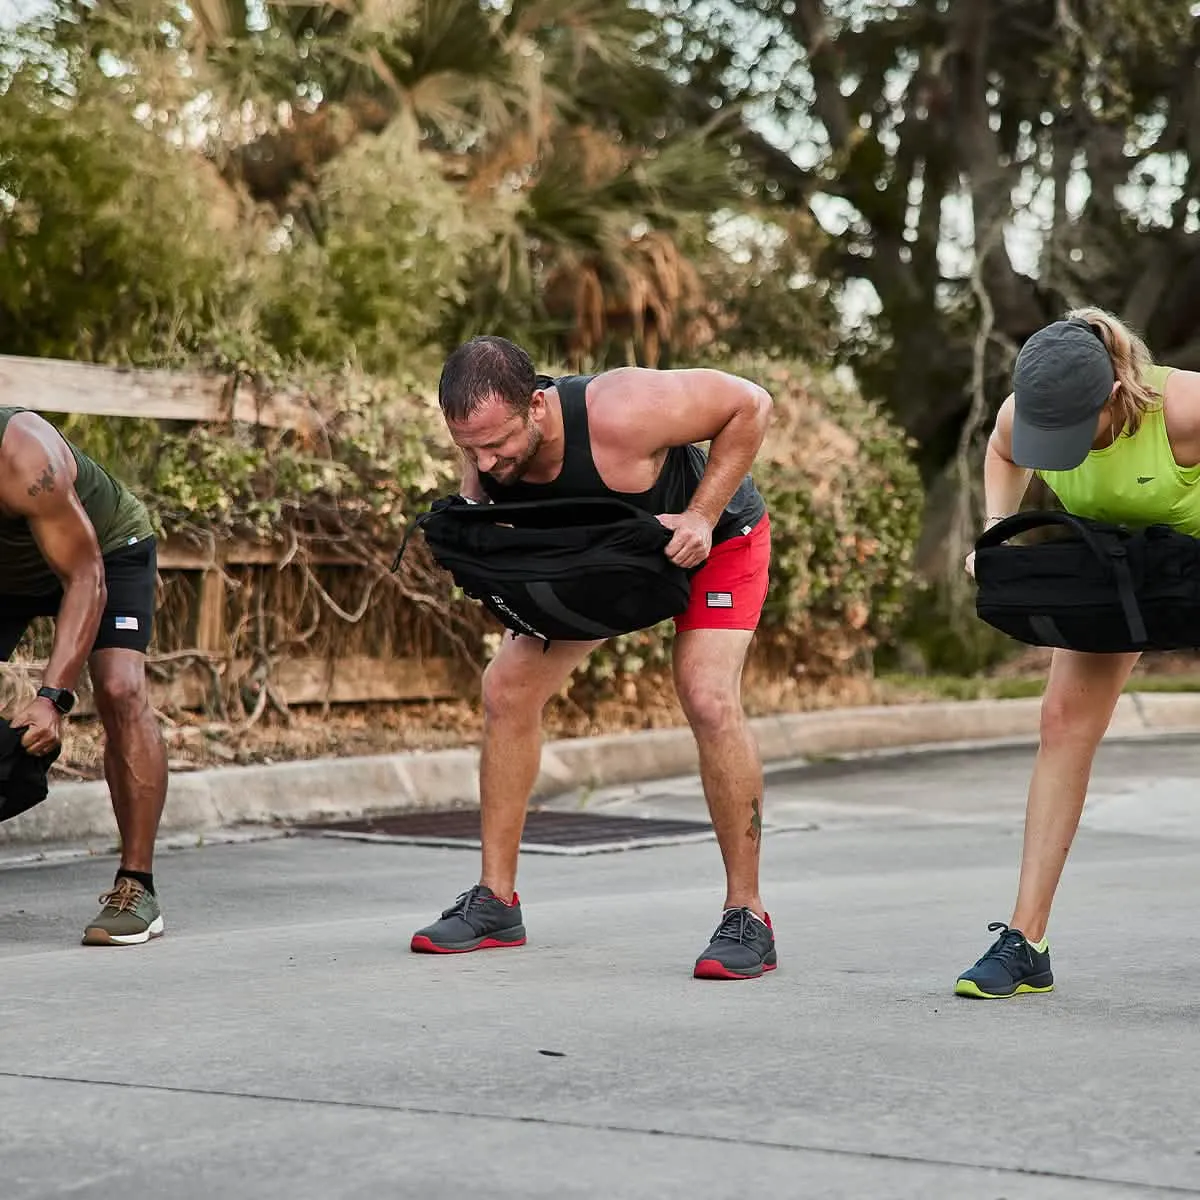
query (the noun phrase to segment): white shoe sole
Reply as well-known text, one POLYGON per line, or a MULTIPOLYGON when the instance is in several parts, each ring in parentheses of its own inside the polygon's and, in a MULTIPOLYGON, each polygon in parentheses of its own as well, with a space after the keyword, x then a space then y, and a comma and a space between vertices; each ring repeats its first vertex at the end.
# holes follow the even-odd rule
POLYGON ((110 935, 107 931, 93 925, 86 929, 83 939, 83 945, 136 945, 143 944, 154 938, 162 936, 166 927, 160 914, 151 922, 146 931, 137 934, 125 935, 110 935))

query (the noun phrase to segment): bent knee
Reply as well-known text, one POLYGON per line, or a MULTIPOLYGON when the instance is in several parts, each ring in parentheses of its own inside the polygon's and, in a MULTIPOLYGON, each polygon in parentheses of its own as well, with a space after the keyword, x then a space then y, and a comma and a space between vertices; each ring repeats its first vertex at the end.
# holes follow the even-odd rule
POLYGON ((123 672, 107 678, 95 685, 95 698, 98 709, 102 716, 123 719, 135 718, 148 708, 149 700, 144 674, 137 672, 123 672))
POLYGON ((692 730, 701 735, 717 735, 740 726, 744 721, 744 713, 739 695, 733 691, 726 691, 700 685, 679 688, 679 699, 692 730))
POLYGON ((1085 695, 1057 696, 1047 694, 1042 703, 1039 731, 1041 746, 1051 748, 1070 746, 1093 747, 1102 739, 1111 719, 1114 706, 1106 701, 1099 703, 1094 699, 1085 695))
POLYGON ((482 702, 485 720, 493 723, 499 721, 539 721, 549 697, 528 680, 503 664, 493 662, 484 670, 482 682, 482 702))

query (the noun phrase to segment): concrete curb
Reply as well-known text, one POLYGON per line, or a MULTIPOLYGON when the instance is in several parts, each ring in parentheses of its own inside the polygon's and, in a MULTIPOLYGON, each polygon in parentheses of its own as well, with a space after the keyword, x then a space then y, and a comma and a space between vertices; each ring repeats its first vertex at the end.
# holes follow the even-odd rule
MULTIPOLYGON (((320 818, 349 819, 371 812, 478 805, 476 749, 448 750, 214 769, 173 775, 162 827, 162 836, 198 835, 245 824, 275 824, 320 818)), ((1040 705, 1038 698, 865 707, 771 716, 751 721, 766 763, 904 747, 941 747, 968 742, 1036 739, 1040 705)), ((535 794, 541 799, 579 789, 590 790, 695 772, 696 748, 689 730, 682 728, 547 742, 535 794)), ((98 782, 57 785, 45 803, 0 827, 0 845, 95 841, 107 849, 115 844, 116 832, 106 787, 98 782)), ((1200 730, 1200 693, 1132 693, 1120 697, 1109 736, 1132 737, 1200 730)))

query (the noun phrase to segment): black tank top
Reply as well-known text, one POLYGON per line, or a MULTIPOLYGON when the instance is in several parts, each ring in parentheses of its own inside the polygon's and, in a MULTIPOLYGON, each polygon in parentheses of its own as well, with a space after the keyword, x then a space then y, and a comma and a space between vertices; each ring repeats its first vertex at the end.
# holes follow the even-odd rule
MULTIPOLYGON (((561 470, 554 480, 544 483, 517 482, 503 485, 481 471, 480 479, 485 492, 493 502, 528 501, 558 498, 615 497, 652 514, 683 512, 697 489, 708 459, 704 451, 694 444, 670 448, 658 477, 650 489, 640 493, 616 492, 603 482, 592 456, 586 401, 586 387, 594 376, 568 376, 555 380, 539 376, 538 387, 556 387, 562 408, 564 432, 564 454, 561 470)), ((713 530, 713 544, 748 533, 765 514, 765 504, 750 475, 745 477, 713 530)))

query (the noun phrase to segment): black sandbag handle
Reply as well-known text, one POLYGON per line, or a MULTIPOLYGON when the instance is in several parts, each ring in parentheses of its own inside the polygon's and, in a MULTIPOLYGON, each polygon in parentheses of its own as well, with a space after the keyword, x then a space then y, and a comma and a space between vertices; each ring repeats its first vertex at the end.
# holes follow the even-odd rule
POLYGON ((399 571, 407 546, 412 535, 430 514, 426 513, 419 516, 410 522, 405 530, 402 540, 391 565, 390 570, 393 574, 399 571))
POLYGON ((1087 523, 1074 515, 1060 510, 1030 510, 1004 518, 983 532, 978 538, 975 545, 977 550, 999 546, 1011 538, 1034 529, 1055 525, 1067 527, 1077 533, 1100 560, 1107 561, 1111 558, 1111 552, 1101 543, 1087 523))
POLYGON ((451 507, 460 509, 459 516, 464 519, 485 522, 505 522, 519 525, 525 513, 539 514, 570 510, 586 512, 590 509, 614 517, 637 518, 644 519, 652 514, 616 497, 560 497, 542 500, 508 501, 485 503, 473 503, 460 496, 451 496, 435 502, 430 512, 439 512, 451 507))

